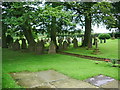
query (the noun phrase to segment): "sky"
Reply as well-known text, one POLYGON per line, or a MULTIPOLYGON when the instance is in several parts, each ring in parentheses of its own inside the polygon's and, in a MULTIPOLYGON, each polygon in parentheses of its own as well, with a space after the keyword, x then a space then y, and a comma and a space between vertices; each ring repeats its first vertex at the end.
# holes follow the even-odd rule
MULTIPOLYGON (((113 30, 115 30, 115 29, 111 29, 111 32, 109 29, 105 29, 107 28, 103 25, 99 25, 101 26, 97 27, 97 23, 95 26, 92 26, 93 32, 94 33, 112 33, 113 30)), ((85 30, 84 26, 83 29, 82 28, 81 26, 77 25, 75 26, 77 27, 75 28, 80 29, 85 30)))
POLYGON ((99 26, 98 28, 96 24, 94 27, 93 25, 93 33, 110 33, 112 32, 108 30, 110 29, 106 29, 105 26, 99 26))

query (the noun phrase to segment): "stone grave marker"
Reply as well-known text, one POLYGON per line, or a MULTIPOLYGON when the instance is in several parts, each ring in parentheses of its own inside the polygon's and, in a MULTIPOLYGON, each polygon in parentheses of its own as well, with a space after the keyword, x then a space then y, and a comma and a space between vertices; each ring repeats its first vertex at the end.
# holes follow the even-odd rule
POLYGON ((20 44, 18 38, 12 45, 12 49, 15 50, 20 50, 20 44))
POLYGON ((98 42, 99 42, 97 38, 95 40, 95 49, 93 50, 93 54, 99 54, 100 52, 98 48, 98 42))
POLYGON ((78 42, 76 38, 74 38, 72 42, 73 42, 73 47, 76 48, 78 47, 78 42))
POLYGON ((63 39, 61 37, 59 40, 58 38, 59 47, 58 45, 59 50, 63 49, 63 43, 62 45, 63 39))
POLYGON ((67 38, 68 46, 71 44, 71 39, 69 38, 67 38))
POLYGON ((65 51, 68 47, 68 44, 65 40, 63 43, 63 48, 65 51))
POLYGON ((44 43, 42 39, 41 41, 36 43, 36 47, 35 50, 36 54, 43 54, 44 52, 44 43))
POLYGON ((56 52, 56 46, 52 40, 50 43, 50 44, 48 53, 51 54, 55 54, 56 52))
POLYGON ((30 44, 28 45, 28 49, 30 52, 34 52, 35 51, 35 47, 36 43, 32 44, 30 44))
POLYGON ((26 40, 24 39, 22 39, 22 42, 21 49, 27 49, 27 47, 26 40))

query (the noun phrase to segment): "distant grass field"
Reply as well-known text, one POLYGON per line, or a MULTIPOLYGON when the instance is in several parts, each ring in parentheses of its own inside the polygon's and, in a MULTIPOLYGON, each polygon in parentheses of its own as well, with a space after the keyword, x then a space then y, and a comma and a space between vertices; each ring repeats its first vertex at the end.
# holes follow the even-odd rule
MULTIPOLYGON (((96 55, 92 54, 93 50, 87 50, 85 49, 87 48, 80 48, 80 47, 75 49, 75 48, 70 47, 72 48, 70 48, 66 51, 65 52, 73 53, 78 54, 92 56, 104 58, 118 59, 118 39, 113 40, 109 39, 108 41, 107 39, 107 43, 99 43, 98 45, 100 52, 101 53, 96 55)), ((95 46, 93 46, 93 48, 94 50, 95 46)))
POLYGON ((79 80, 83 80, 88 78, 94 76, 101 74, 106 75, 112 77, 116 79, 118 79, 118 68, 112 67, 111 68, 110 63, 106 63, 106 62, 99 61, 99 64, 95 64, 95 61, 90 60, 76 57, 64 55, 57 54, 53 54, 37 55, 30 53, 24 53, 20 51, 14 51, 6 49, 3 49, 3 53, 2 70, 2 87, 5 88, 21 88, 21 87, 17 85, 10 75, 9 73, 14 72, 21 72, 28 71, 33 72, 45 70, 51 70, 49 69, 55 70, 64 74, 68 76, 79 80))

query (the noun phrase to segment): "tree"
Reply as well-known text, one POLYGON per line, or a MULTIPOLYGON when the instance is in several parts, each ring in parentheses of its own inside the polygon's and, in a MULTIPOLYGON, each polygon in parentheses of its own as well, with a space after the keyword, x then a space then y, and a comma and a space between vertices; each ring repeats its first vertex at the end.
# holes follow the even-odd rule
POLYGON ((91 45, 90 42, 91 33, 92 27, 91 27, 93 23, 94 26, 97 22, 98 26, 99 26, 100 23, 105 24, 107 24, 107 22, 112 23, 110 22, 114 23, 114 19, 112 18, 114 18, 112 14, 111 15, 111 11, 112 5, 108 2, 73 2, 71 3, 65 3, 67 8, 75 11, 78 16, 77 16, 75 20, 76 20, 78 24, 79 22, 81 26, 85 26, 84 40, 82 46, 87 46, 91 45))

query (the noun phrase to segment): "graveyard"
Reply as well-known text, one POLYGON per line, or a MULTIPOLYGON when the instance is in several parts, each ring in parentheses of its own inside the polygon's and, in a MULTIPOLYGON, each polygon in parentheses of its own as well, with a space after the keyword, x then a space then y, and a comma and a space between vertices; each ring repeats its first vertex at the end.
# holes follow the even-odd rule
POLYGON ((3 12, 2 12, 4 16, 2 17, 3 21, 2 29, 2 88, 4 89, 9 88, 13 89, 14 88, 31 88, 35 89, 40 88, 98 88, 104 89, 105 88, 118 88, 120 79, 119 74, 120 67, 119 50, 119 42, 120 34, 119 32, 120 28, 117 22, 118 18, 114 16, 119 13, 118 6, 119 8, 119 2, 112 3, 104 2, 99 2, 94 3, 90 2, 86 3, 86 2, 81 3, 73 2, 69 3, 65 2, 63 3, 59 2, 41 3, 32 3, 24 2, 26 3, 18 2, 5 2, 1 5, 3 5, 3 12), (97 23, 100 25, 104 24, 109 32, 107 33, 102 33, 103 30, 101 29, 100 33, 95 33, 92 27, 94 24, 92 23, 97 23), (101 12, 100 13, 104 16, 100 17, 98 12, 94 9, 98 8, 101 12), (79 29, 76 29, 78 22, 81 25, 79 29), (87 10, 86 7, 92 8, 87 10), (81 7, 81 11, 77 10, 81 7), (113 14, 112 10, 115 9, 113 14), (112 9, 105 8, 107 7, 112 9), (103 5, 103 7, 100 6, 103 5), (110 30, 115 29, 116 30, 110 30))

